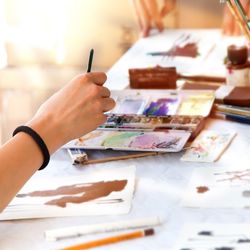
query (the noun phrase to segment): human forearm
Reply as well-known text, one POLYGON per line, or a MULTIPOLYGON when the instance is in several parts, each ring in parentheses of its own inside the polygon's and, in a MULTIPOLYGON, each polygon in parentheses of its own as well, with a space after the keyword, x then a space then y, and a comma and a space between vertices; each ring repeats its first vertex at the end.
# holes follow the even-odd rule
POLYGON ((42 154, 39 148, 30 136, 24 133, 19 133, 5 144, 1 147, 0 154, 0 212, 2 211, 24 184, 36 171, 42 164, 43 160, 42 154))
MULTIPOLYGON (((67 85, 48 100, 42 105, 33 119, 25 124, 32 129, 42 138, 48 149, 50 154, 54 153, 60 147, 67 142, 73 139, 81 136, 95 129, 107 119, 104 113, 113 108, 115 104, 114 100, 110 96, 110 91, 106 88, 102 86, 106 80, 106 75, 103 73, 89 73, 75 78, 67 85)), ((0 149, 0 210, 1 212, 24 184, 43 164, 43 155, 39 147, 31 136, 23 132, 20 132, 0 149)))

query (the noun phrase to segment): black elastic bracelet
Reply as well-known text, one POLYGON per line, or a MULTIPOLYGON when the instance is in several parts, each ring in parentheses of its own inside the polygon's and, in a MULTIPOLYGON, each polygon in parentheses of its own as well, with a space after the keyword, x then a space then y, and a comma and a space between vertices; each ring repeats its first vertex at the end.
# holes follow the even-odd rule
POLYGON ((16 128, 13 133, 13 135, 14 137, 17 133, 22 132, 26 133, 32 137, 35 142, 36 142, 40 149, 43 155, 44 160, 42 166, 38 169, 40 170, 44 169, 48 164, 50 160, 50 155, 47 147, 45 143, 38 133, 31 128, 27 126, 20 126, 16 128))

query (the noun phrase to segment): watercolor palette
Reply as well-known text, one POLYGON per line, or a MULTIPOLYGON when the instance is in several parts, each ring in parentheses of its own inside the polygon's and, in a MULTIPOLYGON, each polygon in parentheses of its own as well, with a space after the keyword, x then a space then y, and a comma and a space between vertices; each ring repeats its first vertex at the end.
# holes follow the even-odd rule
POLYGON ((205 122, 204 117, 200 116, 156 116, 134 115, 123 115, 109 114, 106 123, 102 125, 98 128, 99 130, 132 131, 163 131, 172 129, 177 130, 183 130, 192 132, 192 137, 194 137, 203 129, 205 122))
POLYGON ((134 131, 106 131, 96 130, 76 140, 70 142, 63 147, 68 148, 73 148, 96 149, 100 149, 104 150, 108 149, 130 151, 142 151, 165 152, 177 152, 181 151, 190 137, 191 133, 187 131, 177 130, 170 130, 162 132, 156 132, 134 131))
POLYGON ((215 99, 214 92, 209 90, 204 91, 200 90, 183 90, 179 91, 163 90, 126 90, 122 91, 113 91, 112 94, 113 98, 115 99, 117 104, 115 108, 109 113, 118 114, 133 114, 149 116, 162 116, 177 115, 200 116, 206 117, 209 115, 215 99))

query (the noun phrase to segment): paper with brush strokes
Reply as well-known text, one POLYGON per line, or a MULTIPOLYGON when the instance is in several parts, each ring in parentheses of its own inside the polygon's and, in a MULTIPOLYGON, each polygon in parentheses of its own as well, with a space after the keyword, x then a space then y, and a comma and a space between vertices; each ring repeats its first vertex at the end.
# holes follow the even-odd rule
POLYGON ((127 214, 130 210, 134 191, 135 179, 135 166, 129 166, 129 167, 105 170, 95 172, 89 175, 83 175, 64 177, 56 177, 48 179, 31 180, 25 185, 8 206, 0 215, 0 220, 26 219, 31 218, 57 217, 76 216, 127 214))
POLYGON ((250 167, 247 166, 243 167, 235 166, 235 168, 220 167, 218 168, 214 167, 208 168, 199 168, 195 169, 193 173, 189 184, 186 190, 183 195, 182 205, 186 207, 205 208, 250 208, 250 167))

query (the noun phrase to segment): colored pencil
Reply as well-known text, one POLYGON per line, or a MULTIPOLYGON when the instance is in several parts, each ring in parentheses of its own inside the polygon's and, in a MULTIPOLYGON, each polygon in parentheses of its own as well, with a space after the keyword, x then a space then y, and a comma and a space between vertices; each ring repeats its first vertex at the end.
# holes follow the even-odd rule
POLYGON ((89 242, 77 245, 64 248, 61 250, 79 250, 92 248, 106 245, 120 242, 144 237, 154 235, 154 229, 150 228, 152 229, 147 229, 133 232, 125 234, 118 235, 111 237, 101 239, 94 241, 89 242))

